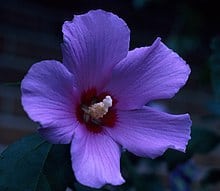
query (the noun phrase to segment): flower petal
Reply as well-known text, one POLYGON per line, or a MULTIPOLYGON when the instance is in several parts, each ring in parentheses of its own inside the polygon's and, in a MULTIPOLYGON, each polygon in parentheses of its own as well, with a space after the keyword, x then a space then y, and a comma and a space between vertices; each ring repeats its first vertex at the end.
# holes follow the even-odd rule
POLYGON ((186 82, 190 73, 190 69, 188 65, 175 53, 171 50, 166 47, 158 38, 153 44, 152 46, 148 47, 134 49, 133 51, 129 51, 127 57, 123 60, 115 67, 111 83, 106 87, 106 91, 111 92, 116 98, 118 102, 117 107, 121 109, 137 109, 141 107, 150 101, 158 99, 170 98, 175 95, 178 91, 186 82))
POLYGON ((94 87, 98 89, 102 88, 106 82, 110 79, 111 75, 112 68, 127 55, 128 51, 129 45, 130 32, 125 22, 114 14, 100 10, 94 10, 82 15, 76 15, 72 21, 66 21, 63 26, 64 42, 62 46, 63 52, 63 62, 66 67, 76 76, 79 88, 83 90, 94 87))
POLYGON ((39 133, 44 139, 53 144, 69 144, 71 141, 72 140, 75 127, 75 125, 70 125, 66 126, 62 126, 56 127, 58 126, 39 127, 38 130, 39 133))
POLYGON ((172 115, 162 112, 156 111, 149 107, 145 107, 139 110, 125 111, 118 111, 118 122, 114 128, 106 128, 106 129, 114 140, 133 153, 139 156, 142 156, 154 158, 164 153, 166 149, 170 148, 178 150, 184 152, 189 139, 190 139, 190 131, 191 121, 188 114, 180 115, 172 115))
POLYGON ((124 181, 121 175, 120 170, 120 149, 118 144, 114 142, 111 138, 102 133, 92 133, 90 132, 82 126, 76 128, 74 137, 72 142, 71 149, 72 165, 76 178, 80 183, 90 187, 99 188, 106 184, 119 185, 123 183, 124 181))
POLYGON ((22 97, 22 102, 24 109, 32 120, 41 124, 42 128, 48 128, 46 129, 41 131, 46 133, 46 138, 54 143, 68 143, 71 141, 74 129, 77 123, 75 117, 75 103, 77 99, 76 93, 74 87, 74 78, 72 74, 62 64, 57 61, 51 61, 44 61, 34 64, 31 68, 28 73, 23 80, 21 85, 22 97))

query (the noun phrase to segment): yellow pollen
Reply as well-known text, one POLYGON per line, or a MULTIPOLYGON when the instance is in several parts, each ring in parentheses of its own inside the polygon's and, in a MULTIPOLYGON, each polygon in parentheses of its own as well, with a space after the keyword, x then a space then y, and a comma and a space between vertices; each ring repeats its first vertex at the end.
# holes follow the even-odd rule
POLYGON ((112 100, 110 96, 106 96, 103 100, 102 102, 96 103, 92 105, 88 108, 88 114, 94 119, 99 119, 103 117, 103 116, 107 114, 108 110, 112 105, 112 100))

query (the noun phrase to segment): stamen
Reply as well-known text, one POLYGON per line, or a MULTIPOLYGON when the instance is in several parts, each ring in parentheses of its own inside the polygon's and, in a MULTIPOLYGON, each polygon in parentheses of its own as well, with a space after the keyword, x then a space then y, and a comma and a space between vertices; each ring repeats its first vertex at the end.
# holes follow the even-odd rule
POLYGON ((103 100, 102 102, 96 103, 92 105, 88 108, 88 111, 87 111, 90 116, 94 119, 98 119, 102 118, 106 113, 107 115, 107 113, 109 109, 112 105, 112 98, 110 96, 106 96, 103 100))

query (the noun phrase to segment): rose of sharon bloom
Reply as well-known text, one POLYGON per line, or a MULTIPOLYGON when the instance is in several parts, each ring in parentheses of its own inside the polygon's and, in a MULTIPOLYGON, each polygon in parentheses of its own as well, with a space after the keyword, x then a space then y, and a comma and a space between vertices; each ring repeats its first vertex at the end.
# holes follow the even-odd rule
POLYGON ((33 65, 23 80, 21 86, 23 107, 31 119, 40 123, 39 132, 49 142, 57 144, 71 144, 71 153, 72 167, 77 180, 82 184, 92 187, 99 188, 105 184, 119 185, 125 182, 120 173, 120 158, 122 147, 138 156, 154 158, 163 154, 169 147, 184 152, 190 136, 191 121, 188 114, 178 115, 173 115, 158 111, 146 105, 149 101, 173 97, 186 82, 191 70, 183 59, 163 44, 158 37, 151 46, 139 48, 129 51, 129 41, 130 31, 125 22, 114 14, 100 10, 93 10, 83 15, 76 15, 72 21, 66 21, 63 26, 64 41, 62 45, 63 59, 62 63, 54 60, 42 61, 33 65))

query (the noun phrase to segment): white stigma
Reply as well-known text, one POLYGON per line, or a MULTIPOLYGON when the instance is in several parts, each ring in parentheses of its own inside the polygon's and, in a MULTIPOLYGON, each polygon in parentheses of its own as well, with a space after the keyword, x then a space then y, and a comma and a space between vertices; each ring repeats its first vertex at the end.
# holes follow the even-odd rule
POLYGON ((103 117, 105 115, 106 115, 110 107, 112 107, 112 98, 110 96, 106 96, 103 100, 102 102, 96 103, 92 105, 88 108, 88 114, 94 119, 99 119, 103 117))
POLYGON ((112 106, 112 98, 110 96, 106 96, 104 100, 103 98, 103 103, 105 108, 107 109, 112 106))

